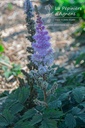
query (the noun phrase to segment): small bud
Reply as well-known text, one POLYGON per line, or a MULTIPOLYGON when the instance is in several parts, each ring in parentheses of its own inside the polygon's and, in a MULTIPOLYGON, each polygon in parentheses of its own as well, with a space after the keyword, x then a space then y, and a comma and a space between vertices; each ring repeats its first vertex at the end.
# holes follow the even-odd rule
POLYGON ((43 106, 48 106, 46 102, 38 100, 39 99, 35 99, 34 102, 36 105, 43 106))

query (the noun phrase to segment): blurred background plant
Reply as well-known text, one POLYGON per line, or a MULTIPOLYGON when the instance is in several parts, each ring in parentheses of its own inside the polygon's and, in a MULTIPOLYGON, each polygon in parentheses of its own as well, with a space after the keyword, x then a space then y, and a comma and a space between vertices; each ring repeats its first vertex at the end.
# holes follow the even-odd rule
POLYGON ((0 34, 0 70, 2 70, 4 77, 7 79, 12 76, 17 77, 19 77, 17 76, 21 74, 21 69, 20 65, 13 63, 11 63, 10 59, 8 59, 10 58, 5 55, 4 54, 5 50, 4 46, 2 42, 3 42, 2 36, 0 34))
MULTIPOLYGON (((42 3, 46 5, 51 5, 52 6, 51 10, 52 9, 51 11, 55 14, 60 11, 62 13, 67 13, 67 10, 63 9, 65 10, 62 10, 62 7, 68 7, 72 8, 72 7, 76 8, 80 7, 78 8, 81 8, 76 11, 72 10, 69 10, 69 13, 73 13, 76 12, 75 18, 76 17, 78 18, 76 19, 81 19, 85 20, 85 1, 83 0, 53 0, 55 1, 51 0, 41 0, 42 3)), ((65 16, 68 17, 68 15, 65 16)))
POLYGON ((11 11, 13 10, 13 6, 12 3, 8 3, 7 8, 10 12, 11 11))
POLYGON ((79 36, 84 33, 85 33, 85 21, 81 21, 78 29, 77 28, 73 34, 76 36, 79 36))
POLYGON ((3 54, 4 50, 4 47, 2 43, 2 38, 0 33, 0 56, 2 52, 3 54))
MULTIPOLYGON (((76 37, 75 38, 75 40, 73 44, 71 44, 71 46, 76 47, 77 46, 79 48, 85 45, 85 42, 83 41, 82 41, 85 35, 85 21, 81 21, 78 28, 72 33, 72 36, 76 37)), ((83 67, 81 66, 85 67, 85 49, 83 49, 80 54, 76 55, 76 58, 75 56, 73 60, 74 60, 75 67, 76 66, 83 67)))
POLYGON ((1 68, 3 72, 4 77, 7 79, 9 79, 11 77, 18 77, 21 73, 21 66, 19 64, 11 63, 11 62, 7 56, 3 55, 0 57, 0 62, 1 68))
POLYGON ((4 53, 4 48, 2 44, 0 44, 0 55, 3 51, 4 53))

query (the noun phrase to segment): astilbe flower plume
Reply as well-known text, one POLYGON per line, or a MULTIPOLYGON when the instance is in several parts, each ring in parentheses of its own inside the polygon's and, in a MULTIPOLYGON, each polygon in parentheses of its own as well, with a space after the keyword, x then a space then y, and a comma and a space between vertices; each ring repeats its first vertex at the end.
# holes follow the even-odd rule
MULTIPOLYGON (((32 4, 33 3, 29 0, 25 0, 24 3, 23 7, 25 15, 26 15, 26 22, 27 32, 28 30, 26 38, 30 41, 31 44, 34 40, 33 37, 35 33, 35 23, 33 19, 33 9, 34 11, 32 4)), ((30 46, 27 47, 28 57, 28 62, 27 66, 29 70, 35 69, 36 67, 32 61, 31 60, 31 55, 33 52, 33 48, 30 46)), ((30 79, 28 73, 23 70, 22 69, 22 73, 26 76, 25 77, 28 83, 28 85, 32 86, 32 84, 30 81, 31 77, 30 79)), ((25 85, 25 83, 23 79, 19 78, 20 85, 23 86, 25 85)), ((32 88, 34 87, 30 87, 32 88)))
POLYGON ((24 10, 28 17, 31 17, 29 18, 33 17, 32 10, 33 12, 33 7, 31 1, 29 0, 25 0, 24 5, 24 10))
POLYGON ((33 19, 33 9, 34 11, 32 4, 30 0, 25 0, 24 3, 24 11, 26 15, 26 24, 28 32, 28 34, 27 39, 31 42, 33 42, 34 41, 33 36, 35 33, 35 23, 33 19))
MULTIPOLYGON (((31 43, 36 40, 33 39, 33 37, 35 33, 35 23, 33 18, 33 14, 34 8, 32 5, 32 2, 29 0, 25 0, 24 3, 24 11, 26 15, 26 23, 28 34, 26 37, 30 42, 31 43)), ((29 63, 27 65, 30 70, 35 69, 33 68, 37 68, 36 67, 32 61, 31 60, 31 55, 33 52, 33 48, 29 46, 28 45, 27 50, 29 55, 28 56, 29 63)))
POLYGON ((46 67, 50 65, 51 63, 52 65, 53 59, 53 51, 51 47, 50 38, 49 34, 48 36, 48 31, 46 29, 40 16, 39 15, 38 13, 37 17, 36 26, 36 32, 34 36, 32 37, 34 38, 36 42, 37 43, 33 42, 35 43, 32 43, 32 46, 34 50, 34 54, 32 56, 32 60, 39 68, 40 69, 41 69, 45 71, 46 69, 47 68, 43 69, 43 67, 46 67))

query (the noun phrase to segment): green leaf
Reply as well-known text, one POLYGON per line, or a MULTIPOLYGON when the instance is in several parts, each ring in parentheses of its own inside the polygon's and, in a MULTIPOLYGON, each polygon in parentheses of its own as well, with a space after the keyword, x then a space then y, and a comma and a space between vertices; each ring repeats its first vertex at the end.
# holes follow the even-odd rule
POLYGON ((38 114, 34 116, 30 123, 32 125, 34 125, 42 121, 42 115, 38 114))
POLYGON ((77 107, 73 107, 72 110, 72 114, 77 115, 78 115, 78 114, 81 110, 81 109, 77 107))
POLYGON ((56 100, 54 101, 53 101, 49 103, 49 107, 53 109, 53 108, 56 109, 59 107, 61 107, 62 103, 60 100, 56 100))
POLYGON ((81 113, 83 114, 79 114, 78 116, 84 123, 85 121, 85 113, 81 113))
POLYGON ((68 99, 69 95, 70 92, 66 92, 68 93, 64 93, 60 95, 59 100, 63 101, 67 99, 68 99))
POLYGON ((29 88, 27 87, 23 87, 19 89, 18 100, 19 98, 20 103, 23 103, 28 99, 29 95, 29 88))
POLYGON ((53 63, 52 68, 58 68, 59 66, 54 64, 53 63))
POLYGON ((84 96, 82 92, 81 88, 78 88, 74 89, 72 93, 73 93, 74 97, 74 99, 75 99, 77 103, 81 103, 83 101, 84 97, 84 96))
POLYGON ((45 117, 47 117, 52 119, 53 117, 53 119, 56 118, 61 118, 59 117, 63 116, 63 112, 57 109, 58 110, 52 109, 47 109, 46 111, 45 109, 44 116, 45 117))
POLYGON ((5 116, 4 118, 1 114, 0 116, 0 126, 7 126, 9 124, 5 118, 5 116))
POLYGON ((85 101, 80 104, 80 105, 84 107, 85 109, 85 101))
POLYGON ((18 103, 14 104, 13 105, 10 109, 10 111, 13 113, 11 114, 15 114, 19 112, 23 109, 24 106, 22 104, 18 103))
MULTIPOLYGON (((3 55, 0 57, 0 61, 2 61, 8 64, 10 64, 10 61, 8 57, 3 55)), ((7 67, 6 65, 5 67, 7 67)))
POLYGON ((25 112, 23 116, 22 115, 23 120, 31 118, 35 115, 36 111, 33 109, 28 110, 27 112, 25 112))
POLYGON ((5 118, 9 124, 11 124, 14 118, 13 114, 8 110, 6 109, 4 109, 3 113, 2 113, 5 118))
POLYGON ((60 122, 58 126, 60 127, 58 128, 67 128, 65 124, 65 121, 61 121, 63 122, 60 122))
POLYGON ((56 121, 48 119, 44 119, 46 120, 43 120, 40 127, 38 128, 57 128, 57 124, 56 121))
POLYGON ((15 76, 19 76, 17 75, 21 74, 21 66, 17 64, 13 64, 12 66, 13 66, 12 70, 11 70, 13 75, 15 76))
POLYGON ((11 10, 13 9, 13 5, 10 3, 8 3, 8 10, 12 11, 11 10))
POLYGON ((24 121, 21 120, 15 124, 14 128, 35 128, 29 124, 29 121, 22 122, 24 121))
POLYGON ((4 104, 5 105, 3 105, 6 110, 7 107, 8 111, 9 109, 11 113, 14 114, 18 113, 19 112, 23 109, 24 106, 20 103, 18 103, 20 102, 14 99, 13 100, 9 98, 8 98, 4 104))
POLYGON ((67 114, 65 118, 65 123, 68 128, 74 128, 76 125, 76 121, 73 115, 71 114, 67 114))
POLYGON ((7 98, 4 104, 3 103, 5 109, 6 108, 11 109, 12 107, 18 103, 18 106, 20 103, 20 108, 19 109, 17 108, 13 111, 15 112, 21 110, 23 106, 21 105, 25 105, 24 104, 28 98, 29 96, 29 87, 24 87, 20 88, 19 86, 19 88, 12 92, 7 98))
POLYGON ((4 72, 4 76, 7 78, 9 78, 11 75, 12 74, 10 70, 4 72))
POLYGON ((18 101, 18 102, 22 104, 25 103, 26 99, 27 100, 29 96, 29 88, 27 87, 21 87, 23 88, 19 88, 15 90, 11 95, 10 93, 9 99, 18 101))
POLYGON ((2 44, 0 44, 0 53, 4 52, 4 48, 2 44))
POLYGON ((81 60, 84 60, 85 62, 85 53, 82 53, 81 55, 76 58, 76 64, 80 64, 81 60))
POLYGON ((5 109, 2 114, 1 116, 0 114, 0 126, 7 126, 11 124, 12 124, 13 120, 14 120, 14 116, 13 116, 11 112, 10 114, 10 111, 6 109, 5 109))

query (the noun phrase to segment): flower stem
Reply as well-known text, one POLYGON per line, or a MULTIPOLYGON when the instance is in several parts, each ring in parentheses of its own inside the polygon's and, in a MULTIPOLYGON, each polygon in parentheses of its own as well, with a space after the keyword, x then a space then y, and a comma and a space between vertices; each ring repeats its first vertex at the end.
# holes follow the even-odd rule
POLYGON ((46 102, 47 97, 46 93, 46 89, 44 87, 43 91, 44 97, 44 102, 46 102))

